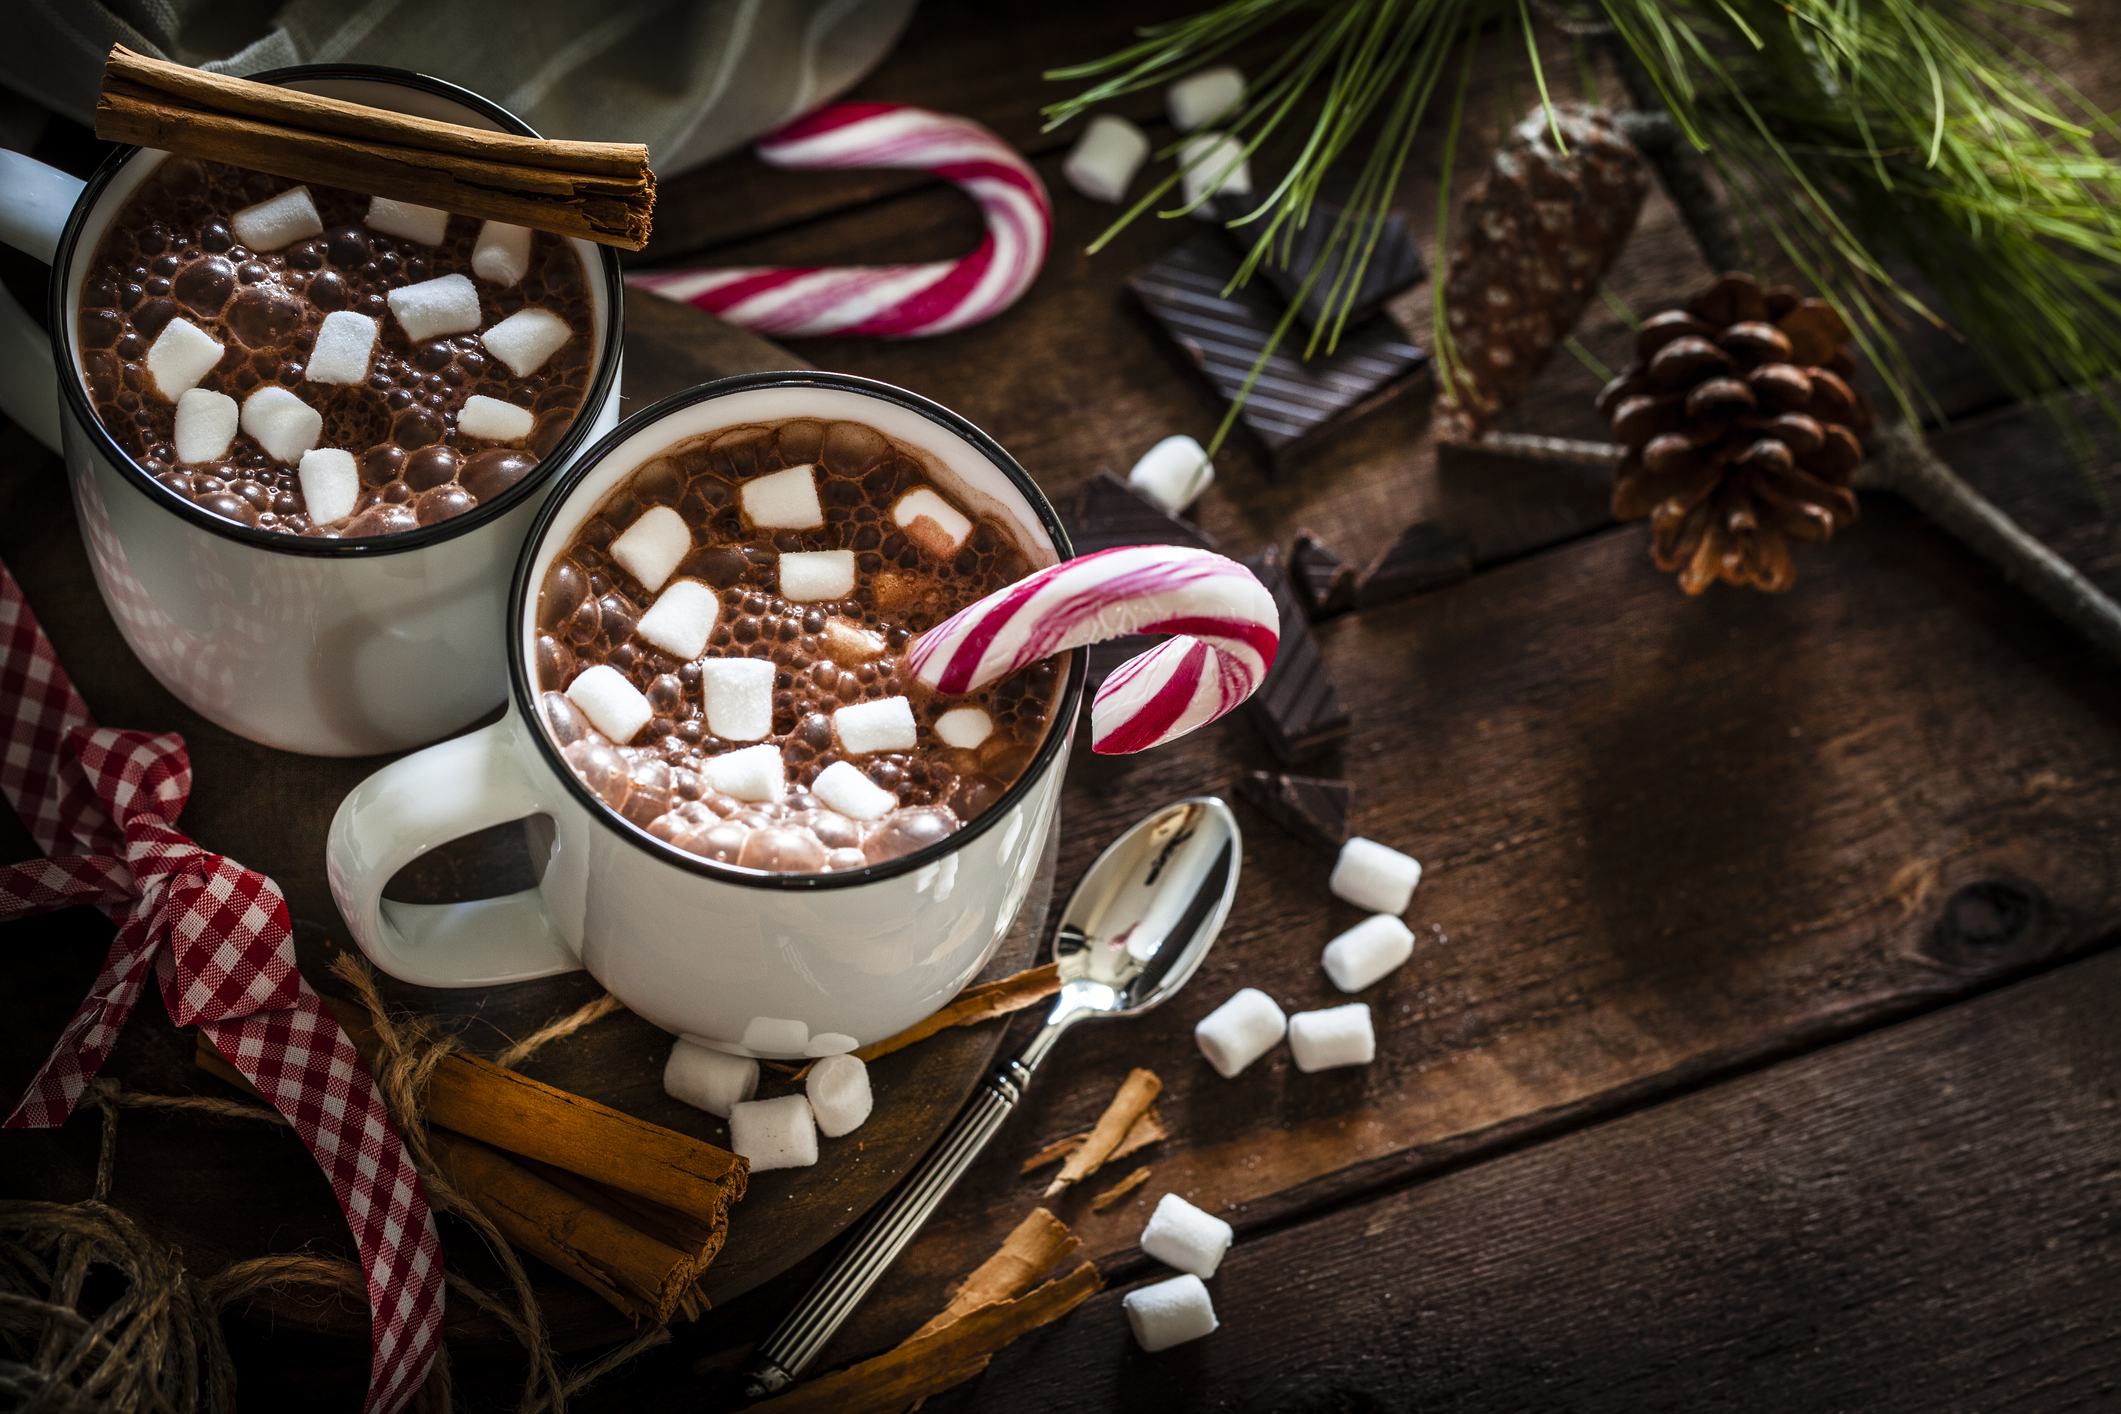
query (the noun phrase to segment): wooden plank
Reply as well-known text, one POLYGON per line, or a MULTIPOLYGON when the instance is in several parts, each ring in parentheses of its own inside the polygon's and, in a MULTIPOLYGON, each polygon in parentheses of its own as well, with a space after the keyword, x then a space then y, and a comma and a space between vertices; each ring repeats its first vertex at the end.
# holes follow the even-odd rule
POLYGON ((1210 1284, 1222 1329, 1198 1342, 1151 1357, 1127 1333, 1120 1284, 1170 1274, 1147 1260, 1129 1262, 1109 1289, 1041 1338, 1000 1352, 981 1379, 927 1403, 934 1413, 1163 1408, 1653 1411, 2050 1410, 2108 1408, 2121 1388, 2121 1248, 2111 1229, 2121 1117, 2111 1078, 2121 1069, 2121 954, 2111 952, 1934 1015, 1235 1246, 1210 1284))

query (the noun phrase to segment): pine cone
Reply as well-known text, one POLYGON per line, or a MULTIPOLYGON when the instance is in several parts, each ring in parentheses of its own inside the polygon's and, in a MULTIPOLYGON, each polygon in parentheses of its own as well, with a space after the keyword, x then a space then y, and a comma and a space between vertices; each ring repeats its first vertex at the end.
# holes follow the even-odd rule
POLYGON ((1796 578, 1787 541, 1823 543, 1858 516, 1857 497, 1847 488, 1873 420, 1866 400, 1850 386, 1855 373, 1848 326, 1828 304, 1782 286, 1763 291, 1751 275, 1727 274, 1683 310, 1657 314, 1637 334, 1637 359, 1600 393, 1596 406, 1628 453, 1617 474, 1612 512, 1621 520, 1650 516, 1654 562, 1694 595, 1718 579, 1780 592, 1796 578))
POLYGON ((1631 232, 1649 187, 1647 165, 1608 113, 1579 104, 1559 105, 1555 116, 1569 149, 1557 151, 1544 107, 1525 117, 1467 197, 1463 223, 1466 233, 1451 255, 1445 285, 1446 315, 1459 362, 1442 402, 1438 432, 1446 441, 1470 441, 1489 427, 1524 392, 1561 340, 1568 336, 1631 232))

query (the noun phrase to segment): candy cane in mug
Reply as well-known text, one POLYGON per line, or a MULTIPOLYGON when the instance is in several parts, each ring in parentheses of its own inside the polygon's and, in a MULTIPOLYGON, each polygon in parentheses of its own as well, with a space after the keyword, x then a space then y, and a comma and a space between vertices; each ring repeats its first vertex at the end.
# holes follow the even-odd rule
POLYGON ((1255 691, 1271 666, 1278 644, 1279 614, 1270 592, 1243 565, 1211 552, 1176 546, 1148 545, 1115 548, 1052 566, 985 597, 917 638, 903 661, 915 678, 947 696, 974 692, 1052 654, 1133 634, 1166 633, 1179 635, 1122 665, 1107 678, 1092 703, 1092 749, 1102 754, 1128 754, 1167 742, 1231 711, 1255 691))

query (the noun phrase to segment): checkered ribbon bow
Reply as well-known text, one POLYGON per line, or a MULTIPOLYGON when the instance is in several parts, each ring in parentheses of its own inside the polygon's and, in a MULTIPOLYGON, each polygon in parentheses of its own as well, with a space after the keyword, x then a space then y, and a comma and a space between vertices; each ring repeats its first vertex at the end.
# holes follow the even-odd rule
POLYGON ((48 857, 0 870, 0 920, 78 904, 98 905, 120 925, 95 984, 5 1125, 52 1128, 66 1120, 109 1053, 153 968, 171 1017, 178 1025, 196 1025, 290 1122, 328 1177, 353 1233, 366 1275, 373 1315, 371 1375, 365 1414, 395 1414, 421 1385, 437 1348, 442 1312, 442 1257, 423 1189, 360 1056, 296 969, 287 905, 273 881, 199 847, 174 826, 190 792, 191 770, 181 737, 99 729, 72 687, 11 575, 0 565, 0 711, 6 714, 0 784, 48 857))

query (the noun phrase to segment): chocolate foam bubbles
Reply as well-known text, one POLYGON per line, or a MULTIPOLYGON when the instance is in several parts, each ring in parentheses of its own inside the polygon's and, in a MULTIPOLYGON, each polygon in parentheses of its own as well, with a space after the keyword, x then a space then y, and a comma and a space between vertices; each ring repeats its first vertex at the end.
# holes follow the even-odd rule
POLYGON ((862 421, 788 418, 720 429, 677 441, 624 476, 550 560, 537 592, 531 666, 544 722, 569 769, 609 808, 670 845, 716 863, 771 872, 830 872, 884 863, 946 838, 994 804, 1037 758, 1057 700, 1065 660, 1046 660, 974 694, 941 697, 899 670, 912 637, 1035 568, 1015 519, 919 450, 862 421))

